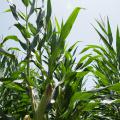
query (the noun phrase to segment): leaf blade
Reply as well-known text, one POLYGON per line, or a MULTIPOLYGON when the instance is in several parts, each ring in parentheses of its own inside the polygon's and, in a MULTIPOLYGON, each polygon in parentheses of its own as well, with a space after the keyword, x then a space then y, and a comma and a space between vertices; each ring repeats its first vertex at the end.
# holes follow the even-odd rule
POLYGON ((78 7, 74 9, 74 10, 67 20, 64 26, 62 27, 60 36, 60 40, 65 40, 70 32, 75 21, 80 10, 80 8, 78 7))

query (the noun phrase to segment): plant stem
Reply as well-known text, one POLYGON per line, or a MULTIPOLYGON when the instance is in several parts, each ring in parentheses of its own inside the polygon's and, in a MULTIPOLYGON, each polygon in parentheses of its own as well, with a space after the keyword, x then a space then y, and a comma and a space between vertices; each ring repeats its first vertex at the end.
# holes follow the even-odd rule
POLYGON ((34 120, 46 120, 45 117, 45 111, 47 106, 51 99, 52 92, 52 88, 51 84, 48 84, 45 91, 42 96, 41 100, 38 104, 38 106, 36 112, 36 117, 35 115, 36 119, 34 120))
MULTIPOLYGON (((26 39, 27 49, 27 80, 29 83, 30 79, 30 54, 31 54, 29 50, 30 45, 29 40, 30 39, 26 39)), ((28 85, 29 87, 30 95, 32 104, 33 118, 34 120, 35 116, 35 114, 34 103, 33 97, 32 93, 33 95, 32 90, 30 84, 28 85)), ((26 9, 26 17, 27 15, 26 22, 26 31, 28 28, 28 18, 27 14, 28 16, 27 10, 27 6, 26 9)))
MULTIPOLYGON (((29 61, 30 63, 29 55, 30 57, 29 53, 30 55, 29 50, 29 41, 30 40, 26 39, 27 45, 27 76, 29 80, 30 74, 30 64, 29 61)), ((28 29, 28 17, 26 20, 26 29, 28 29)), ((27 15, 27 6, 26 8, 26 17, 27 15)))

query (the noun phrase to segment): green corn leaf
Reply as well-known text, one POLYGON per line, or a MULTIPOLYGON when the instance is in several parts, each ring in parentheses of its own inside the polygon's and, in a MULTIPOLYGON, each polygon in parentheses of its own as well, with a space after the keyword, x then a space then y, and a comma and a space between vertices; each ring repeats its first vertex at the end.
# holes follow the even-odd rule
POLYGON ((30 34, 26 28, 19 23, 14 25, 19 29, 19 30, 25 39, 30 38, 30 34))
POLYGON ((43 39, 40 40, 39 35, 35 35, 35 36, 31 44, 30 45, 30 49, 32 52, 37 45, 37 48, 39 50, 40 50, 44 43, 46 39, 45 38, 46 36, 43 37, 43 39), (38 42, 38 47, 37 44, 38 42))
POLYGON ((103 56, 103 54, 100 50, 96 49, 93 49, 93 51, 99 55, 103 56))
POLYGON ((8 51, 12 50, 13 51, 22 51, 18 48, 14 47, 10 47, 8 50, 8 51))
POLYGON ((105 34, 106 36, 107 34, 107 32, 104 26, 97 20, 95 21, 97 22, 99 26, 105 34))
POLYGON ((120 66, 120 35, 119 28, 117 26, 116 39, 116 46, 117 56, 119 64, 120 66))
POLYGON ((3 45, 6 41, 10 40, 19 41, 18 37, 14 35, 10 35, 6 37, 5 37, 2 42, 1 45, 3 45))
POLYGON ((100 103, 98 102, 89 102, 88 105, 87 103, 83 109, 83 111, 90 111, 96 108, 97 107, 98 108, 100 103))
POLYGON ((18 22, 19 19, 18 14, 16 8, 17 7, 13 4, 9 3, 10 4, 10 8, 12 13, 14 17, 18 22))
POLYGON ((82 101, 86 101, 90 99, 93 95, 93 93, 83 92, 76 92, 72 97, 70 101, 70 109, 72 107, 73 109, 75 102, 82 101))
POLYGON ((37 45, 38 39, 39 41, 38 37, 39 36, 35 37, 30 45, 30 51, 33 51, 34 49, 37 45))
POLYGON ((68 52, 71 52, 80 41, 78 41, 74 43, 68 50, 68 52))
POLYGON ((40 30, 40 28, 44 27, 43 26, 43 19, 45 15, 45 12, 40 9, 38 14, 36 22, 37 26, 37 29, 40 30))
POLYGON ((82 56, 78 63, 82 63, 83 62, 92 55, 90 54, 86 54, 88 55, 84 55, 83 58, 82 56))
POLYGON ((38 51, 34 50, 36 51, 34 52, 37 60, 40 64, 41 62, 41 55, 39 55, 38 51))
POLYGON ((77 72, 76 77, 76 78, 80 79, 84 77, 84 76, 90 72, 86 71, 83 71, 81 72, 77 72))
POLYGON ((88 46, 84 48, 80 53, 81 54, 89 50, 90 49, 92 48, 88 46))
MULTIPOLYGON (((57 38, 55 33, 52 35, 51 42, 51 52, 52 54, 55 50, 57 46, 57 38)), ((53 31, 54 33, 55 31, 56 30, 53 31)))
POLYGON ((113 56, 115 56, 116 52, 115 52, 113 47, 112 47, 104 36, 95 28, 100 37, 106 46, 109 51, 112 55, 113 56))
POLYGON ((112 85, 108 88, 110 89, 108 90, 117 91, 115 92, 120 91, 120 83, 117 83, 112 85))
POLYGON ((75 68, 75 70, 76 70, 80 69, 83 65, 83 63, 78 63, 75 68))
POLYGON ((27 8, 30 2, 29 0, 22 0, 23 3, 27 8))
POLYGON ((93 48, 97 48, 103 51, 105 50, 104 47, 97 45, 88 45, 88 47, 93 48))
POLYGON ((72 13, 67 20, 64 26, 62 27, 60 37, 60 41, 64 41, 66 39, 70 32, 75 21, 80 10, 80 9, 78 6, 72 13))
POLYGON ((4 55, 11 58, 15 59, 15 56, 14 55, 9 53, 2 48, 0 48, 0 54, 3 55, 4 55))
POLYGON ((11 9, 7 9, 5 10, 3 11, 5 12, 11 12, 11 9))
POLYGON ((111 49, 111 47, 106 38, 94 27, 94 28, 104 43, 107 47, 111 49))
POLYGON ((55 31, 56 33, 55 28, 53 32, 52 30, 52 23, 50 19, 49 22, 47 24, 47 29, 46 40, 50 40, 50 39, 52 35, 52 34, 56 34, 55 31))
POLYGON ((83 53, 91 49, 99 49, 104 52, 105 52, 105 51, 104 47, 97 45, 86 45, 88 46, 84 48, 80 53, 83 53))
POLYGON ((72 56, 75 56, 77 52, 76 52, 78 48, 78 47, 77 45, 73 51, 72 56))
POLYGON ((19 11, 18 14, 18 16, 22 19, 26 21, 27 17, 23 12, 19 11))
POLYGON ((30 23, 28 23, 29 28, 33 35, 36 35, 37 31, 36 27, 34 27, 34 25, 30 23))
POLYGON ((37 50, 41 50, 41 49, 44 44, 46 39, 44 37, 41 41, 40 39, 37 49, 37 50))
POLYGON ((51 4, 51 0, 47 0, 47 9, 46 22, 48 23, 50 19, 52 11, 51 4))
POLYGON ((105 85, 109 85, 109 81, 107 77, 99 71, 97 70, 92 72, 95 74, 93 75, 95 75, 100 79, 104 86, 105 85))
POLYGON ((86 55, 85 55, 82 57, 81 58, 77 64, 75 68, 76 70, 81 68, 83 66, 83 62, 87 60, 91 55, 92 54, 88 54, 86 55))
POLYGON ((111 46, 113 42, 113 38, 111 28, 108 17, 107 19, 108 29, 108 35, 109 43, 111 46))
POLYGON ((109 65, 109 68, 111 71, 116 73, 118 70, 117 71, 117 66, 115 64, 117 63, 111 63, 113 62, 109 61, 103 57, 103 59, 102 57, 104 64, 105 62, 108 67, 109 65))
POLYGON ((27 45, 21 41, 19 39, 19 42, 22 48, 26 51, 27 49, 27 45))
POLYGON ((15 83, 8 81, 3 83, 6 84, 4 85, 8 88, 19 91, 24 91, 26 90, 22 88, 21 85, 19 85, 15 83))
POLYGON ((57 29, 60 34, 61 30, 61 29, 58 21, 56 17, 55 16, 55 21, 57 29))
POLYGON ((64 24, 63 18, 61 24, 61 30, 63 28, 64 24))
POLYGON ((30 1, 31 6, 30 11, 28 15, 28 19, 34 12, 35 8, 35 1, 37 0, 33 0, 32 4, 30 1))
POLYGON ((88 58, 88 60, 83 64, 81 68, 87 67, 89 65, 93 62, 95 62, 93 61, 99 57, 99 55, 96 55, 96 56, 88 58))
MULTIPOLYGON (((87 51, 89 49, 97 49, 101 51, 106 57, 110 59, 112 57, 113 59, 116 55, 116 51, 115 53, 114 49, 108 51, 112 54, 109 54, 104 47, 97 45, 87 45, 89 46, 85 48, 86 50, 83 49, 83 52, 87 51)), ((96 51, 95 50, 95 52, 96 52, 96 51)))

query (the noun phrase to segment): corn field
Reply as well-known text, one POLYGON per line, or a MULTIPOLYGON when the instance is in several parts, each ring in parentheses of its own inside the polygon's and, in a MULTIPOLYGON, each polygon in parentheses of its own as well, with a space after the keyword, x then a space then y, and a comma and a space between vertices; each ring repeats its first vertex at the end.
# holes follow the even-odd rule
POLYGON ((22 37, 18 37, 17 34, 5 36, 0 40, 0 109, 0 120, 120 120, 120 51, 120 34, 119 27, 116 28, 116 36, 113 35, 109 18, 103 23, 102 21, 96 20, 97 26, 93 25, 93 29, 96 31, 100 38, 102 45, 90 44, 84 47, 82 51, 77 51, 80 47, 79 41, 75 42, 72 46, 67 46, 66 40, 69 35, 73 25, 76 20, 78 15, 81 12, 82 8, 78 7, 75 8, 66 21, 62 21, 60 24, 55 16, 54 21, 51 16, 52 14, 52 9, 51 0, 41 0, 41 6, 38 5, 36 0, 21 0, 26 11, 18 10, 16 5, 9 0, 7 0, 9 8, 5 12, 10 12, 14 19, 15 19, 15 23, 13 25, 17 31, 18 30, 22 37), (87 81, 85 81, 86 75, 89 81, 89 74, 91 74, 94 78, 95 85, 94 89, 88 90, 85 89, 85 85, 87 81), (6 46, 6 42, 13 42, 13 41, 21 47, 16 47, 16 44, 12 47, 6 46), (35 20, 34 24, 31 20, 33 16, 35 20), (79 52, 79 58, 76 54, 79 52), (113 45, 114 42, 116 46, 113 45))

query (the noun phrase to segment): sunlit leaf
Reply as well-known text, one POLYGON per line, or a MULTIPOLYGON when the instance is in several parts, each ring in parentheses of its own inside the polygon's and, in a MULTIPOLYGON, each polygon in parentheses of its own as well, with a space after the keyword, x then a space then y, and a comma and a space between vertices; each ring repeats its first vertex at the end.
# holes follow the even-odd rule
POLYGON ((11 12, 11 9, 7 9, 5 10, 3 11, 5 12, 11 12))
POLYGON ((61 30, 60 26, 56 17, 55 16, 55 21, 58 32, 61 32, 61 30))
POLYGON ((120 91, 120 83, 116 83, 116 84, 111 85, 111 87, 109 87, 109 89, 117 92, 118 91, 120 91))
POLYGON ((70 101, 70 106, 72 106, 76 103, 74 102, 82 101, 86 101, 90 99, 93 95, 92 93, 82 92, 76 92, 72 97, 70 101))
POLYGON ((69 34, 74 23, 80 10, 80 8, 76 8, 69 17, 66 22, 64 26, 62 27, 60 36, 60 40, 63 41, 66 39, 69 34))
POLYGON ((19 11, 18 14, 18 16, 22 19, 26 21, 26 17, 27 18, 25 14, 21 11, 19 11))
POLYGON ((14 47, 10 47, 8 50, 9 51, 11 50, 14 51, 12 50, 17 51, 22 51, 18 48, 14 47))
POLYGON ((22 0, 23 3, 27 8, 29 4, 29 0, 22 0))
POLYGON ((2 42, 1 44, 3 44, 7 41, 10 40, 19 41, 18 37, 14 35, 10 35, 6 37, 5 37, 2 42))

